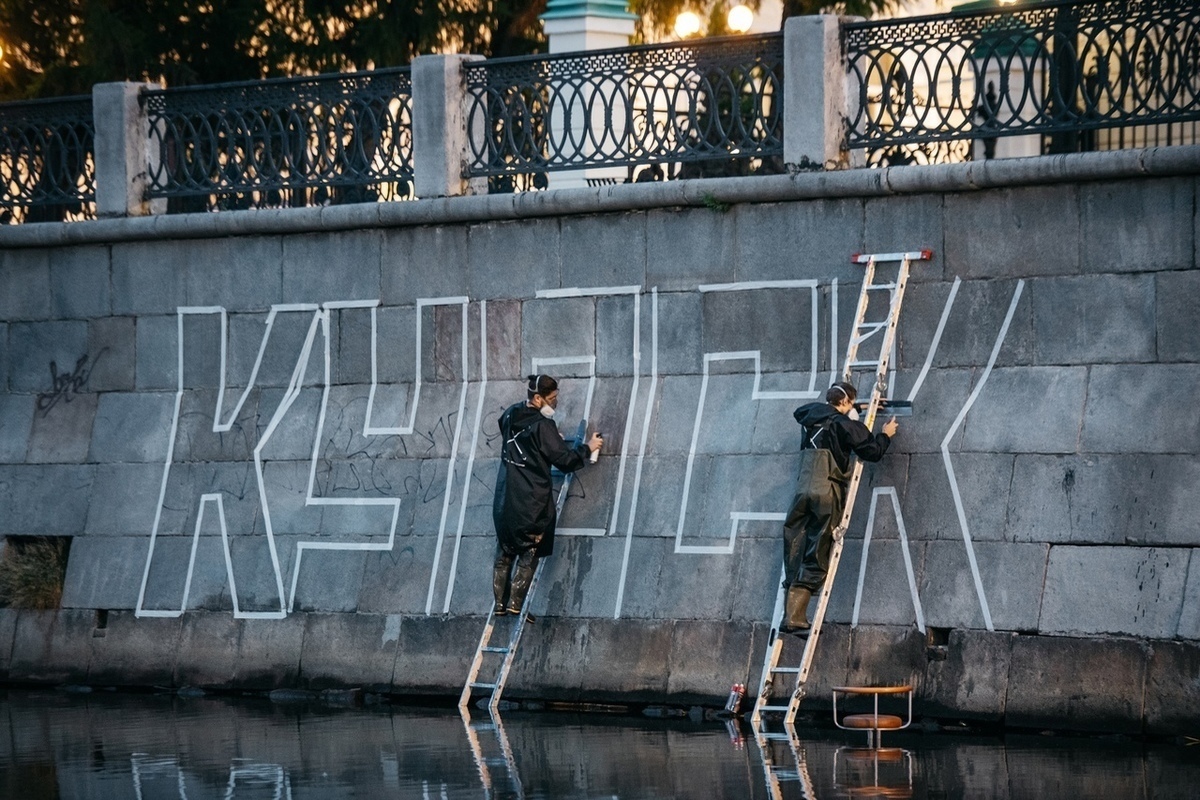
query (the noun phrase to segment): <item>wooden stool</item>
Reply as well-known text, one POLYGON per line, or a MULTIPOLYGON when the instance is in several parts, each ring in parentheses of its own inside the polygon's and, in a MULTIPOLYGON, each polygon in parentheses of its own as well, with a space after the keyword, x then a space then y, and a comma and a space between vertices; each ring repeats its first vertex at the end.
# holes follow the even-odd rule
POLYGON ((836 687, 832 688, 834 721, 838 728, 848 730, 866 730, 868 734, 868 747, 878 749, 881 745, 881 730, 900 730, 908 727, 912 720, 912 697, 913 687, 909 685, 886 687, 836 687), (874 708, 872 713, 847 714, 839 719, 838 712, 838 695, 869 695, 873 697, 874 708), (908 709, 905 719, 895 714, 879 714, 879 699, 880 695, 907 695, 908 709))

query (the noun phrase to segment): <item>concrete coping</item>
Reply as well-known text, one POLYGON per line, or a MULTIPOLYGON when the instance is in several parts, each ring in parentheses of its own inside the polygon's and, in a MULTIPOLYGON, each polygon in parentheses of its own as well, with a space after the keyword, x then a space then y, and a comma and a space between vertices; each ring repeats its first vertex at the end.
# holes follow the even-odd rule
POLYGON ((952 164, 804 172, 789 175, 701 179, 550 190, 502 195, 485 195, 291 209, 249 210, 0 226, 0 248, 46 247, 145 240, 208 238, 248 235, 294 234, 359 229, 466 223, 708 205, 956 192, 1070 182, 1105 181, 1145 177, 1164 177, 1200 174, 1200 144, 993 160, 952 164))

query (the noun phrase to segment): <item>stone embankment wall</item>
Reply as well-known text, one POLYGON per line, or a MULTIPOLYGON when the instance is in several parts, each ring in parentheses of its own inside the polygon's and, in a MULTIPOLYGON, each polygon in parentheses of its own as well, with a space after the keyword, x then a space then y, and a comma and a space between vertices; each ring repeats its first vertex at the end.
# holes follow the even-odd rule
POLYGON ((0 535, 72 537, 61 611, 0 611, 0 673, 12 681, 256 688, 360 685, 404 693, 458 693, 489 604, 497 414, 523 396, 522 375, 543 370, 562 377, 560 426, 569 437, 582 417, 606 434, 606 454, 574 483, 510 687, 511 696, 718 703, 734 680, 755 684, 779 577, 780 518, 791 498, 800 432, 790 412, 822 392, 840 366, 863 273, 849 254, 933 248, 933 261, 915 264, 900 327, 892 396, 915 404, 886 460, 867 469, 814 671, 813 704, 842 682, 915 680, 923 712, 1036 726, 1171 733, 1188 729, 1200 704, 1200 418, 1189 409, 1200 390, 1200 272, 1196 271, 1198 150, 1186 147, 1005 162, 710 181, 324 209, 243 212, 23 227, 0 231, 0 535))

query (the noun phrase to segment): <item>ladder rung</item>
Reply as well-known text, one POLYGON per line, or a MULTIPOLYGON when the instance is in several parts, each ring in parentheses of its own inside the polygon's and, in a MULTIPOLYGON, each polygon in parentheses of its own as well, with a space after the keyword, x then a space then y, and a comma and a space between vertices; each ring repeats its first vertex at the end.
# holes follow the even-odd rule
POLYGON ((800 669, 799 667, 772 667, 770 672, 781 673, 799 673, 800 669))
POLYGON ((487 732, 493 731, 497 728, 494 723, 472 723, 471 728, 476 731, 487 732))
POLYGON ((763 733, 761 735, 763 739, 775 741, 786 741, 791 739, 790 735, 786 733, 763 733))
POLYGON ((849 362, 848 366, 852 368, 859 366, 877 366, 881 363, 879 360, 857 360, 849 362))
POLYGON ((509 652, 509 648, 505 647, 487 646, 480 648, 482 652, 503 653, 509 652))
POLYGON ((897 283, 888 283, 886 284, 872 284, 865 287, 865 289, 869 291, 876 290, 893 289, 897 287, 897 283))
POLYGON ((474 688, 495 689, 498 684, 492 683, 488 683, 472 682, 468 685, 474 688))
POLYGON ((764 705, 759 707, 759 711, 776 712, 787 712, 791 707, 786 705, 781 706, 773 705, 764 705))

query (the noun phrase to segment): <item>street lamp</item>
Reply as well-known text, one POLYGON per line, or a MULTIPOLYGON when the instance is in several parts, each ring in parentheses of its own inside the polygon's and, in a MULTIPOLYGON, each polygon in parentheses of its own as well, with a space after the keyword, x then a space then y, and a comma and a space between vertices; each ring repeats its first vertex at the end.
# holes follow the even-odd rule
POLYGON ((743 4, 738 4, 729 10, 727 17, 727 24, 729 29, 734 32, 739 34, 744 33, 750 29, 754 20, 754 15, 751 9, 743 4))

